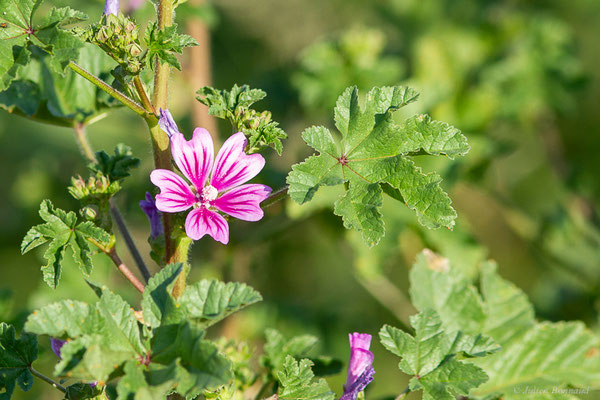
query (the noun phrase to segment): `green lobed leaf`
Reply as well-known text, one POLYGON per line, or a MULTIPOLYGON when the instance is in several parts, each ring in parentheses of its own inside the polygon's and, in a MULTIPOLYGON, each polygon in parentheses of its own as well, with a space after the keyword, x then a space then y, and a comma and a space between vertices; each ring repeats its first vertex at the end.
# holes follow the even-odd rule
POLYGON ((156 22, 147 27, 145 40, 148 51, 146 59, 149 68, 154 68, 155 59, 161 63, 165 63, 181 71, 181 66, 177 58, 174 53, 182 54, 184 48, 198 45, 197 41, 192 37, 187 34, 178 34, 177 23, 159 30, 156 22))
POLYGON ((38 47, 53 55, 48 61, 48 66, 53 72, 62 73, 70 61, 77 59, 78 53, 83 44, 81 40, 71 33, 60 28, 66 25, 87 19, 84 13, 66 7, 57 9, 53 8, 39 24, 34 24, 34 13, 43 0, 0 0, 0 8, 1 12, 0 21, 0 90, 6 90, 12 81, 20 74, 22 67, 29 62, 31 54, 31 48, 38 47))
POLYGON ((21 246, 22 255, 44 243, 50 241, 48 248, 44 254, 47 264, 42 269, 45 282, 51 287, 56 288, 60 280, 62 259, 67 246, 72 249, 75 261, 86 277, 90 274, 93 268, 91 256, 96 250, 90 242, 92 240, 103 245, 108 245, 111 235, 89 222, 82 222, 77 225, 77 215, 73 212, 66 212, 60 209, 55 209, 50 200, 45 200, 41 203, 39 213, 45 223, 31 228, 24 237, 21 246))
POLYGON ((0 326, 0 399, 5 400, 9 400, 11 397, 17 384, 24 391, 28 391, 33 384, 33 377, 29 369, 32 362, 37 359, 38 349, 37 337, 34 334, 24 333, 17 339, 14 327, 1 321, 0 326))
MULTIPOLYGON (((97 119, 110 107, 119 106, 119 103, 108 97, 98 88, 82 77, 72 72, 61 74, 53 71, 48 63, 53 56, 37 48, 31 48, 31 58, 5 91, 0 92, 0 106, 10 112, 50 124, 72 127, 76 122, 88 123, 97 119)), ((106 81, 110 79, 110 72, 115 62, 96 46, 86 43, 79 53, 79 57, 76 62, 86 70, 106 81)))
POLYGON ((98 396, 102 394, 102 388, 97 385, 93 387, 89 384, 85 383, 78 383, 71 385, 66 388, 65 399, 68 400, 81 400, 94 399, 98 396))
POLYGON ((470 363, 458 361, 455 359, 449 359, 442 364, 433 372, 421 378, 412 378, 409 384, 412 391, 423 389, 423 400, 453 400, 460 396, 468 396, 472 389, 476 388, 488 380, 488 377, 482 369, 470 363))
POLYGON ((145 288, 142 300, 142 306, 144 321, 152 327, 156 328, 162 324, 176 324, 180 322, 185 318, 183 310, 172 295, 172 289, 178 276, 184 268, 183 263, 176 263, 167 265, 151 278, 145 288))
POLYGON ((443 155, 450 157, 467 154, 469 148, 466 139, 456 128, 423 115, 418 115, 408 119, 401 124, 396 124, 391 117, 394 111, 416 100, 419 94, 409 87, 375 87, 368 93, 362 107, 359 100, 357 87, 349 87, 339 96, 334 112, 335 124, 342 136, 336 139, 326 127, 310 127, 303 134, 304 141, 320 153, 310 157, 302 163, 294 165, 287 178, 290 197, 300 204, 310 201, 320 186, 346 183, 347 193, 336 203, 335 214, 342 216, 345 227, 355 229, 361 232, 365 241, 371 246, 377 244, 385 232, 380 211, 382 191, 403 202, 417 214, 420 223, 428 228, 453 227, 456 216, 449 197, 440 186, 441 178, 435 173, 425 174, 409 157, 420 154, 443 155))
POLYGON ((467 333, 484 335, 475 341, 456 338, 455 345, 471 352, 479 352, 478 347, 487 347, 487 335, 502 346, 502 351, 471 361, 487 373, 489 380, 470 393, 478 398, 497 397, 512 398, 525 391, 527 387, 535 387, 541 391, 561 390, 569 387, 579 390, 595 389, 600 388, 600 340, 580 322, 535 322, 533 308, 524 293, 514 285, 499 276, 493 263, 484 264, 481 269, 481 295, 474 285, 449 264, 448 260, 427 251, 420 255, 411 272, 411 296, 416 307, 421 310, 435 309, 442 317, 443 325, 449 327, 461 327, 467 333))
POLYGON ((226 283, 215 280, 203 280, 187 287, 180 299, 180 304, 185 310, 187 317, 192 320, 200 326, 204 328, 211 326, 235 312, 250 305, 262 300, 262 296, 257 291, 243 283, 232 282, 226 283))
POLYGON ((309 353, 314 347, 318 341, 316 337, 309 335, 296 336, 289 339, 285 338, 280 332, 274 329, 267 329, 265 332, 266 342, 264 346, 264 354, 261 359, 261 364, 266 368, 272 376, 276 376, 283 367, 285 361, 288 356, 296 358, 307 358, 309 353))
POLYGON ((170 392, 175 383, 173 380, 165 380, 161 382, 150 382, 149 379, 150 374, 147 371, 147 367, 135 361, 129 361, 124 366, 124 376, 118 381, 117 388, 118 400, 164 400, 170 392))
POLYGON ((239 86, 235 84, 231 90, 220 90, 210 87, 204 87, 199 90, 197 100, 209 107, 209 114, 222 119, 228 119, 232 124, 234 131, 242 131, 249 140, 245 152, 254 153, 267 146, 272 146, 280 156, 283 148, 281 140, 287 138, 287 134, 280 128, 278 123, 271 120, 271 113, 267 111, 258 112, 249 106, 266 97, 266 93, 259 89, 251 89, 248 85, 239 86))
POLYGON ((335 396, 324 379, 315 379, 311 368, 313 364, 309 359, 303 359, 297 362, 292 355, 287 355, 281 369, 277 374, 277 378, 280 386, 278 397, 282 399, 292 399, 333 400, 335 396))
POLYGON ((461 331, 448 330, 443 324, 438 314, 433 309, 427 309, 416 315, 410 317, 410 322, 416 331, 414 336, 386 324, 381 330, 379 334, 381 342, 387 350, 402 358, 399 364, 400 369, 414 378, 410 381, 411 390, 424 389, 424 398, 439 399, 453 399, 452 393, 467 395, 471 389, 477 387, 488 379, 483 369, 471 363, 458 359, 458 357, 481 357, 485 359, 489 354, 497 352, 500 348, 492 339, 481 334, 477 335, 470 335, 461 331))
POLYGON ((56 376, 67 376, 87 381, 104 381, 126 361, 143 359, 147 354, 148 348, 141 336, 139 324, 131 306, 119 296, 103 288, 100 300, 93 305, 66 300, 51 304, 35 311, 29 316, 25 325, 25 331, 69 340, 61 349, 62 360, 56 367, 56 376))
POLYGON ((203 339, 204 333, 200 328, 189 323, 184 323, 175 327, 171 326, 162 326, 156 330, 152 342, 151 365, 155 364, 149 378, 159 380, 161 376, 167 376, 177 382, 176 392, 183 396, 193 398, 205 390, 218 388, 219 386, 229 384, 233 378, 232 365, 230 361, 220 353, 217 347, 212 343, 203 339))
POLYGON ((103 151, 96 152, 96 161, 89 164, 88 167, 93 173, 105 175, 112 181, 117 181, 129 176, 131 169, 138 166, 141 161, 133 156, 131 148, 125 144, 119 143, 114 150, 114 155, 111 156, 103 151))

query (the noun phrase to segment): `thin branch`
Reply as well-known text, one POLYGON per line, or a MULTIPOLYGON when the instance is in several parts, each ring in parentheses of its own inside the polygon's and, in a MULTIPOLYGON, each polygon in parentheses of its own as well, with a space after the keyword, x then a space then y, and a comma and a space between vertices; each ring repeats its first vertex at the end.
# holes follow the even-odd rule
POLYGON ((141 293, 144 293, 145 287, 137 278, 131 271, 123 262, 118 255, 114 246, 109 248, 103 245, 97 241, 91 238, 88 238, 88 241, 93 244, 104 253, 109 256, 115 265, 119 270, 132 285, 141 293))
POLYGON ((96 161, 95 154, 89 142, 85 129, 85 125, 81 123, 76 123, 74 126, 75 137, 83 156, 90 161, 96 161))
POLYGON ((119 270, 132 285, 141 293, 144 293, 145 287, 135 276, 129 269, 122 261, 116 252, 116 250, 113 246, 108 252, 104 251, 108 255, 119 270))
POLYGON ((405 398, 406 396, 410 391, 410 387, 408 386, 394 399, 397 400, 401 400, 405 398))
POLYGON ((52 386, 64 393, 66 393, 66 388, 53 380, 34 369, 33 366, 30 365, 28 369, 35 376, 41 379, 52 386))
POLYGON ((104 91, 141 116, 147 119, 151 117, 147 111, 139 104, 123 93, 117 90, 99 78, 89 72, 71 60, 69 67, 74 71, 92 83, 99 88, 104 91))
POLYGON ((111 198, 110 203, 110 207, 113 218, 136 264, 146 283, 148 283, 151 275, 141 255, 134 242, 122 216, 117 207, 112 200, 111 198))
POLYGON ((287 196, 289 188, 288 186, 285 187, 280 189, 274 192, 266 199, 261 203, 261 209, 265 209, 274 204, 282 200, 287 196))

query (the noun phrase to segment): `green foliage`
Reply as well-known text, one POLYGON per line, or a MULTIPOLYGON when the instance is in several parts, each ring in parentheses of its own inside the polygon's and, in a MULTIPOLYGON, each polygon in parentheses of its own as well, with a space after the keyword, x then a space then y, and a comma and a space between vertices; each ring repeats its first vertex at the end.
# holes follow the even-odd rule
POLYGON ((24 237, 21 246, 21 253, 23 254, 45 243, 50 242, 44 256, 47 262, 42 268, 44 281, 52 288, 56 288, 59 282, 61 274, 61 267, 65 251, 68 247, 72 248, 74 259, 86 277, 90 274, 93 268, 91 256, 96 251, 92 244, 92 241, 104 246, 109 245, 110 235, 90 222, 79 222, 74 212, 66 212, 53 206, 49 199, 41 202, 39 214, 45 223, 31 228, 24 237))
MULTIPOLYGON (((84 78, 72 72, 68 71, 63 75, 52 70, 49 65, 49 61, 53 56, 33 46, 29 62, 19 70, 19 73, 6 90, 0 93, 0 106, 10 112, 45 123, 70 127, 77 123, 91 123, 100 118, 107 109, 117 105, 115 101, 107 96, 84 78)), ((109 71, 113 64, 112 60, 98 48, 87 43, 80 49, 79 58, 74 58, 78 64, 89 72, 106 80, 110 79, 109 71)))
POLYGON ((0 399, 5 400, 9 400, 13 393, 17 383, 23 391, 28 391, 31 387, 33 383, 33 377, 29 369, 30 365, 36 359, 38 354, 37 339, 35 335, 24 333, 17 339, 14 327, 3 322, 0 325, 0 399))
POLYGON ((335 396, 324 379, 315 379, 311 367, 313 363, 307 359, 296 361, 292 355, 287 355, 281 369, 277 374, 277 376, 280 386, 278 397, 282 399, 290 399, 333 400, 335 396))
POLYGON ((115 148, 113 157, 102 151, 96 152, 96 161, 89 164, 88 168, 94 173, 103 175, 109 178, 111 182, 115 182, 124 178, 130 176, 130 170, 139 165, 140 160, 134 157, 131 148, 125 144, 119 143, 115 148))
POLYGON ((416 307, 423 311, 433 308, 439 313, 445 327, 462 327, 466 333, 488 335, 503 347, 501 351, 480 359, 474 359, 473 363, 484 370, 489 377, 488 381, 470 393, 478 397, 495 396, 509 397, 530 386, 551 391, 555 387, 600 388, 600 340, 579 322, 535 323, 533 308, 522 291, 499 276, 493 263, 484 265, 481 271, 481 292, 441 257, 426 252, 421 254, 411 273, 411 296, 416 307))
POLYGON ((302 358, 306 358, 318 341, 316 337, 309 335, 295 336, 290 339, 286 339, 281 333, 273 329, 268 329, 265 331, 266 341, 264 348, 264 354, 261 358, 261 363, 268 371, 271 376, 276 377, 284 366, 287 357, 290 356, 298 359, 302 358))
POLYGON ((337 94, 342 92, 349 84, 355 84, 361 90, 367 90, 372 87, 380 85, 394 85, 398 83, 404 71, 404 62, 398 57, 384 54, 386 43, 386 34, 378 29, 355 28, 345 32, 337 39, 320 41, 311 45, 302 52, 299 71, 293 75, 292 82, 299 92, 301 103, 310 110, 318 111, 331 109, 335 104, 337 94))
POLYGON ((159 30, 157 23, 153 23, 147 28, 145 41, 148 49, 146 61, 148 66, 153 69, 155 58, 161 63, 165 63, 181 71, 181 66, 177 58, 174 53, 182 54, 184 48, 189 47, 197 46, 198 44, 194 38, 188 35, 178 33, 176 24, 159 30))
POLYGON ((66 25, 81 21, 87 18, 84 14, 69 8, 52 8, 42 21, 34 25, 34 14, 43 0, 25 0, 21 1, 1 0, 0 5, 2 12, 0 16, 0 84, 0 90, 6 89, 12 81, 19 76, 21 70, 30 60, 32 47, 40 48, 53 55, 48 60, 48 66, 53 72, 62 73, 70 61, 76 59, 83 44, 76 36, 61 28, 66 25))
POLYGON ((396 199, 404 201, 407 206, 416 212, 420 223, 429 228, 452 227, 457 214, 450 205, 450 200, 439 184, 441 179, 436 173, 424 174, 409 157, 419 154, 445 155, 451 158, 465 154, 469 149, 466 139, 458 130, 445 123, 431 120, 428 116, 420 115, 409 118, 398 126, 392 119, 392 112, 416 100, 419 95, 414 90, 404 87, 388 87, 374 88, 368 93, 363 108, 359 103, 357 87, 350 87, 339 97, 335 110, 335 121, 342 138, 337 141, 326 127, 312 127, 305 130, 302 135, 305 142, 319 152, 319 156, 312 156, 302 163, 294 165, 287 179, 290 197, 300 204, 310 201, 320 186, 329 186, 347 183, 347 192, 335 203, 334 214, 342 216, 345 228, 361 231, 364 239, 370 245, 376 245, 385 233, 381 212, 382 195, 384 191, 396 199))
POLYGON ((97 385, 93 387, 89 384, 85 383, 76 383, 71 385, 66 388, 65 399, 70 400, 81 400, 94 399, 102 393, 103 389, 97 385))
POLYGON ((234 85, 230 91, 224 90, 218 90, 211 87, 204 87, 199 90, 197 100, 209 107, 209 114, 222 119, 228 119, 231 123, 234 130, 243 132, 248 139, 247 152, 254 153, 266 146, 272 146, 280 156, 283 148, 281 140, 287 138, 287 134, 280 128, 278 123, 271 120, 271 114, 268 110, 260 113, 249 107, 266 97, 266 93, 259 89, 251 89, 246 85, 241 86, 234 85))
POLYGON ((388 350, 402 358, 399 367, 403 372, 413 376, 410 383, 411 390, 423 389, 425 398, 438 399, 453 399, 452 393, 463 395, 468 395, 469 391, 487 381, 487 376, 483 370, 471 363, 458 360, 457 355, 463 355, 471 357, 481 357, 499 350, 499 346, 491 339, 481 335, 471 336, 460 331, 447 331, 442 325, 440 318, 434 310, 427 310, 410 318, 411 325, 416 329, 414 337, 405 332, 393 327, 385 325, 380 332, 380 339, 382 343, 388 350))
POLYGON ((260 294, 250 287, 242 283, 225 283, 214 280, 204 280, 187 286, 183 294, 176 301, 172 295, 172 288, 184 265, 180 264, 171 264, 164 268, 157 274, 151 278, 143 295, 142 303, 145 321, 153 327, 157 327, 162 324, 177 324, 187 320, 193 321, 195 326, 205 329, 224 319, 231 314, 263 299, 260 294))

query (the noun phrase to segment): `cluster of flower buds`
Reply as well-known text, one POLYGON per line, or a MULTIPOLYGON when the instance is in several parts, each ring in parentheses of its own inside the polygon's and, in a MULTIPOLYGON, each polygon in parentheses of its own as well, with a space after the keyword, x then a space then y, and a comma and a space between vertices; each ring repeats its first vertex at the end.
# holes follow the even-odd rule
POLYGON ((141 46, 139 38, 139 29, 135 21, 121 13, 117 15, 111 14, 104 14, 99 23, 94 24, 82 34, 83 39, 89 42, 97 45, 116 61, 130 74, 136 75, 140 73, 144 64, 145 53, 141 46))
POLYGON ((235 116, 238 129, 260 130, 266 126, 272 121, 272 117, 271 112, 267 111, 259 112, 255 110, 242 107, 238 107, 235 111, 235 116))
POLYGON ((109 199, 120 190, 120 186, 119 182, 110 182, 109 178, 105 176, 99 175, 90 177, 86 180, 79 176, 71 178, 71 184, 68 188, 69 193, 76 199, 80 201, 83 207, 80 211, 81 216, 88 221, 96 221, 103 229, 110 229, 111 224, 109 199))

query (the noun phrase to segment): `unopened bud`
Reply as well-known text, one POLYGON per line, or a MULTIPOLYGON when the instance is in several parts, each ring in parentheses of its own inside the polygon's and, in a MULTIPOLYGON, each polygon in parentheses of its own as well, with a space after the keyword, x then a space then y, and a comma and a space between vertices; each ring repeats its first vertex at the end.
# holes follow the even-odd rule
POLYGON ((142 49, 138 44, 134 43, 133 43, 128 46, 127 51, 132 57, 136 57, 140 55, 142 53, 142 49))
POLYGON ((81 216, 85 219, 89 221, 94 221, 97 219, 98 215, 98 207, 93 205, 89 205, 81 209, 80 212, 81 216))
POLYGON ((96 34, 96 40, 101 43, 105 42, 111 37, 112 33, 110 29, 106 26, 102 26, 98 31, 96 34))

